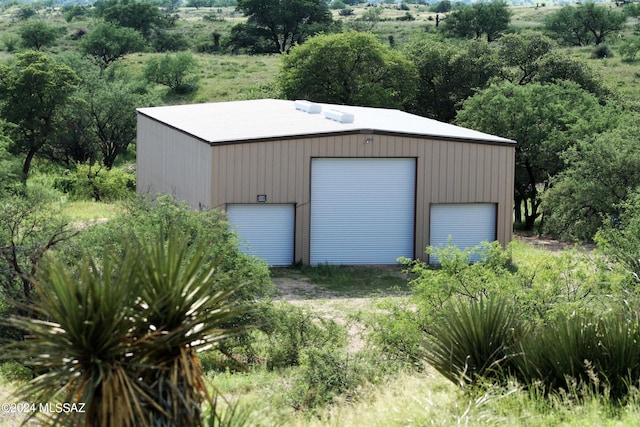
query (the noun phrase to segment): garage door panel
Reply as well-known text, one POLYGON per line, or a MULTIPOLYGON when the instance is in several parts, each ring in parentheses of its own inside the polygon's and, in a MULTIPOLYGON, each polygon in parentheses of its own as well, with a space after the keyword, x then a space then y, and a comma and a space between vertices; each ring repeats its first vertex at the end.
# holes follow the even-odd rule
MULTIPOLYGON (((446 247, 450 238, 452 244, 462 249, 475 247, 484 241, 493 242, 496 238, 496 225, 497 205, 493 203, 474 203, 470 204, 432 204, 430 212, 430 246, 441 248, 446 247)), ((437 257, 431 255, 430 262, 438 263, 437 257)), ((479 256, 472 257, 471 261, 479 261, 479 256)))
POLYGON ((311 263, 352 264, 394 264, 399 256, 413 257, 415 197, 415 159, 330 159, 320 158, 312 160, 311 219, 311 263))
POLYGON ((241 240, 239 248, 242 252, 265 259, 268 264, 274 266, 285 266, 293 264, 294 224, 295 213, 293 205, 285 204, 229 204, 227 208, 228 220, 233 230, 237 232, 241 240))

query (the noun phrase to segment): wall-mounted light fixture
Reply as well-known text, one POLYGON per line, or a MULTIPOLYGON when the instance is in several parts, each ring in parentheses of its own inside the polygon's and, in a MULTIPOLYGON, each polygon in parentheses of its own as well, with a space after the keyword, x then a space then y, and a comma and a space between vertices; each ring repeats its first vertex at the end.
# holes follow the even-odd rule
POLYGON ((373 137, 367 137, 365 141, 366 144, 372 143, 374 141, 373 137))

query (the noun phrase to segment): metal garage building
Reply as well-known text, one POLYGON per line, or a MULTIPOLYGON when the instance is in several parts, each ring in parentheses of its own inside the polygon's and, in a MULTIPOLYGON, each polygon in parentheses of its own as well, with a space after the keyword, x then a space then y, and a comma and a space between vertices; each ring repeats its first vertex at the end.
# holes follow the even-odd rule
POLYGON ((395 264, 397 257, 424 258, 426 246, 444 244, 450 236, 459 247, 473 246, 484 240, 497 240, 504 245, 511 239, 515 145, 513 141, 394 110, 269 99, 146 108, 138 109, 137 164, 139 192, 169 193, 197 208, 219 208, 227 211, 230 222, 244 240, 243 249, 264 258, 273 265, 333 263, 338 264, 395 264))

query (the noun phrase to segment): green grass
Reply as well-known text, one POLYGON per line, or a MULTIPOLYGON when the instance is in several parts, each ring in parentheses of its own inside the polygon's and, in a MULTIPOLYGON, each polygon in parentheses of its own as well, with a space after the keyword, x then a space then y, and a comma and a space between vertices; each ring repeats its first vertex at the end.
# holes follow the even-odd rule
POLYGON ((344 296, 356 297, 379 296, 391 293, 405 293, 409 291, 406 277, 401 266, 353 266, 321 264, 317 266, 308 266, 272 269, 272 276, 281 277, 306 278, 309 282, 320 286, 324 289, 337 293, 344 296))
POLYGON ((121 204, 117 203, 105 203, 89 201, 69 201, 62 204, 62 213, 72 221, 87 221, 106 220, 114 217, 123 212, 123 208, 121 204))

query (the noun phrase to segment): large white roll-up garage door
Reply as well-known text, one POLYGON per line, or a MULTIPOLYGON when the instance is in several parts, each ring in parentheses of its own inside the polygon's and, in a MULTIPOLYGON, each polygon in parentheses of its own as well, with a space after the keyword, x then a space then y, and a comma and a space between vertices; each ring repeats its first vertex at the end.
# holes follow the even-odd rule
POLYGON ((412 158, 317 158, 312 160, 311 187, 311 217, 310 258, 311 264, 327 263, 332 264, 388 264, 397 263, 397 258, 402 256, 412 258, 414 254, 415 188, 416 161, 412 158))
MULTIPOLYGON (((475 203, 473 204, 432 204, 430 211, 430 246, 437 247, 445 247, 448 243, 450 237, 452 244, 462 249, 475 247, 484 241, 493 242, 496 238, 496 204, 490 203, 475 203)), ((433 263, 439 262, 433 255, 429 260, 433 263)), ((471 261, 477 261, 479 257, 475 256, 471 261)))
POLYGON ((229 204, 227 208, 228 220, 233 230, 237 232, 241 239, 240 248, 245 253, 265 259, 268 264, 274 266, 285 266, 293 264, 294 226, 294 206, 289 204, 229 204))

